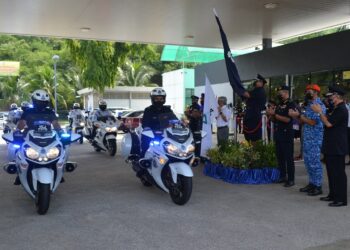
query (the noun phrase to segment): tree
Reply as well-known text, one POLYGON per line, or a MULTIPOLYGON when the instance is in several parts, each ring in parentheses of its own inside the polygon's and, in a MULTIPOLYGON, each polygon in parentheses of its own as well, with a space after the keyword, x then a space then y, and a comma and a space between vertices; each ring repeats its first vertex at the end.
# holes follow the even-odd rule
POLYGON ((132 63, 128 60, 123 67, 118 67, 118 76, 117 85, 122 86, 157 86, 157 84, 151 83, 150 80, 152 76, 156 73, 155 69, 147 65, 143 65, 142 63, 132 63))
POLYGON ((129 51, 129 44, 114 43, 110 42, 92 41, 67 40, 67 44, 73 57, 74 61, 81 70, 82 76, 82 85, 85 87, 90 87, 100 91, 103 91, 105 87, 114 87, 117 73, 117 67, 123 63, 129 51))

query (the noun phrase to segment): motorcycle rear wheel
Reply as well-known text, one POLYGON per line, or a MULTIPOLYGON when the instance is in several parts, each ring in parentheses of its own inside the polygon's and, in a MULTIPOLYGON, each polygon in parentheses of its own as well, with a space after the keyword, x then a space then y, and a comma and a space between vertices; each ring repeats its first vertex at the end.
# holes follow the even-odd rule
POLYGON ((50 184, 45 184, 38 182, 37 192, 36 197, 36 209, 38 214, 41 215, 42 215, 46 214, 49 208, 51 191, 50 190, 50 184))

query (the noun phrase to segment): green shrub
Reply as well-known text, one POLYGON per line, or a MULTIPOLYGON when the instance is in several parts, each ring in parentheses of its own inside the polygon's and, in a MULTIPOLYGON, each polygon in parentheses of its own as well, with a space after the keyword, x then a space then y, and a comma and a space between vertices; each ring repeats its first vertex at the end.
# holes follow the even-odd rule
POLYGON ((246 142, 238 143, 231 141, 218 148, 213 148, 208 150, 207 154, 213 164, 221 164, 225 166, 233 167, 243 169, 248 169, 266 167, 277 167, 277 162, 275 152, 275 148, 274 144, 265 144, 261 141, 256 142, 253 144, 246 142))

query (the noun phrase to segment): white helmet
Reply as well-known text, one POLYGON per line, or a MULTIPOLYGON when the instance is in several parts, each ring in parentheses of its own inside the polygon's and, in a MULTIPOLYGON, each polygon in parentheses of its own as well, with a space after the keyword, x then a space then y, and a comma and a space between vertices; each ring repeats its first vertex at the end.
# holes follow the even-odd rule
POLYGON ((49 103, 49 97, 48 93, 44 90, 35 90, 32 94, 32 102, 34 107, 38 109, 43 109, 47 107, 49 103))
POLYGON ((30 108, 30 103, 25 101, 24 100, 21 104, 21 109, 24 111, 30 108))
POLYGON ((105 109, 106 111, 107 106, 107 102, 104 100, 102 98, 99 102, 99 106, 100 110, 104 111, 105 109))
POLYGON ((166 93, 163 88, 159 87, 158 87, 154 89, 153 89, 150 94, 151 98, 153 96, 164 96, 164 98, 166 97, 166 93))
POLYGON ((78 103, 74 103, 73 105, 73 109, 80 109, 80 104, 78 103))
POLYGON ((10 106, 10 109, 13 110, 14 110, 18 108, 16 103, 12 103, 10 106))
POLYGON ((166 93, 163 88, 158 87, 152 90, 150 95, 151 99, 152 105, 158 107, 162 107, 164 104, 166 100, 166 93), (160 97, 158 96, 163 97, 163 100, 161 101, 155 101, 155 97, 160 97))

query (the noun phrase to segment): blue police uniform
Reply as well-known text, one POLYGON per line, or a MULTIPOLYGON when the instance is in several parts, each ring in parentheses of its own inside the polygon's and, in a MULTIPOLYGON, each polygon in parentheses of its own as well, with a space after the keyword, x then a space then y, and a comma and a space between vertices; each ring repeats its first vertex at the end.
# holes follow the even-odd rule
POLYGON ((304 123, 303 138, 303 149, 304 161, 306 169, 308 173, 309 179, 309 183, 317 187, 321 187, 322 183, 322 176, 323 172, 320 157, 323 138, 324 127, 319 115, 312 110, 311 107, 312 104, 320 104, 322 108, 322 113, 325 114, 326 110, 325 106, 319 98, 317 98, 308 104, 305 109, 305 114, 304 114, 306 118, 314 120, 317 123, 313 126, 304 123))

